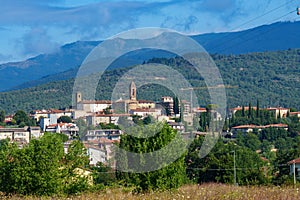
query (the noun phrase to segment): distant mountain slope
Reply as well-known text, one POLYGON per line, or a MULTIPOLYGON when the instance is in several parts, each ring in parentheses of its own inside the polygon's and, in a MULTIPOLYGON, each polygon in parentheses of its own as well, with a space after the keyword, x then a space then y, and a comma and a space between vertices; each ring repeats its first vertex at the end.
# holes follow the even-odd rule
MULTIPOLYGON (((9 63, 0 65, 0 91, 22 88, 56 80, 64 80, 63 76, 48 76, 69 70, 74 72, 74 68, 77 68, 92 49, 101 42, 95 41, 90 42, 77 42, 65 45, 57 52, 52 54, 44 54, 27 60, 22 62, 9 63), (39 82, 42 77, 44 82, 39 82)), ((201 44, 209 53, 228 54, 242 54, 252 52, 260 52, 280 50, 285 50, 291 48, 300 48, 300 41, 298 37, 300 30, 300 22, 279 22, 281 23, 276 23, 238 32, 220 33, 214 33, 191 36, 193 38, 201 44)), ((147 50, 142 57, 134 53, 128 56, 127 59, 122 61, 122 65, 115 67, 120 67, 129 66, 135 64, 139 64, 148 59, 154 57, 164 57, 166 53, 147 50)), ((70 78, 69 76, 65 78, 70 78)))
MULTIPOLYGON (((227 95, 228 106, 231 107, 239 105, 246 105, 251 101, 254 105, 259 98, 261 107, 268 106, 273 106, 294 107, 300 110, 300 106, 299 102, 300 96, 300 49, 291 50, 259 53, 253 53, 242 55, 213 55, 212 57, 219 68, 221 74, 226 85, 235 86, 234 88, 226 89, 227 95)), ((28 111, 36 109, 69 107, 71 104, 71 96, 74 80, 75 79, 56 81, 30 88, 0 93, 0 110, 3 109, 10 113, 20 109, 28 111)), ((200 76, 181 59, 178 58, 174 59, 157 58, 149 61, 164 64, 174 67, 179 72, 195 87, 203 87, 205 84, 200 76)), ((108 71, 104 75, 100 81, 96 96, 97 99, 110 99, 114 87, 120 77, 131 68, 120 68, 108 71)), ((158 101, 162 95, 173 95, 170 91, 156 85, 146 85, 137 89, 138 95, 138 99, 144 99, 158 101)), ((209 101, 207 90, 195 90, 199 98, 199 105, 206 105, 209 101)), ((162 76, 167 76, 163 73, 162 76)))
POLYGON ((99 42, 77 42, 75 43, 69 44, 62 46, 58 52, 51 54, 44 54, 27 60, 22 62, 17 62, 4 64, 0 65, 0 91, 9 89, 18 85, 29 81, 36 80, 48 75, 63 72, 69 69, 80 66, 83 60, 88 54, 99 42))
POLYGON ((216 33, 191 36, 200 43, 209 53, 228 54, 242 54, 254 52, 261 52, 270 51, 285 50, 295 48, 300 48, 299 31, 300 33, 300 22, 280 22, 269 25, 265 25, 261 26, 251 29, 237 32, 223 33, 216 33))

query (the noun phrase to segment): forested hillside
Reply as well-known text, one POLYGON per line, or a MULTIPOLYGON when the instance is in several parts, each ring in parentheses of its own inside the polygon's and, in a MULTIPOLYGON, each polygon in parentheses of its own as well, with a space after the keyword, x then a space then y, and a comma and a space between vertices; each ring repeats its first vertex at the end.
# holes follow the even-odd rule
MULTIPOLYGON (((227 95, 228 106, 231 107, 244 104, 251 102, 255 103, 257 99, 261 102, 261 107, 271 106, 294 107, 300 109, 299 98, 300 100, 300 49, 290 50, 274 52, 255 53, 240 55, 211 55, 219 69, 225 85, 230 87, 226 89, 227 95)), ((71 104, 71 96, 74 79, 58 81, 26 89, 0 93, 0 110, 2 109, 9 113, 15 112, 17 110, 22 109, 28 111, 45 108, 58 108, 69 107, 71 104)), ((203 79, 192 69, 188 63, 180 58, 162 59, 164 58, 157 58, 147 61, 158 63, 166 64, 173 67, 185 76, 194 87, 201 87, 205 86, 203 79)), ((110 99, 111 92, 118 79, 130 68, 114 69, 105 73, 99 83, 99 87, 96 95, 96 99, 110 99)), ((146 85, 138 89, 138 98, 157 101, 164 95, 174 95, 165 88, 157 85, 146 85)), ((199 98, 199 105, 206 105, 209 101, 207 90, 199 89, 195 91, 199 98)))

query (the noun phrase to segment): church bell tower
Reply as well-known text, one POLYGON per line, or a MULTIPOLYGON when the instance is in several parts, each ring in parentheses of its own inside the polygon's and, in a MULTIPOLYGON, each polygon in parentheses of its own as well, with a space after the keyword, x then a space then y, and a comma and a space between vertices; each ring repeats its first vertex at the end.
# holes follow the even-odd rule
POLYGON ((129 88, 129 92, 130 100, 132 101, 136 101, 136 86, 134 82, 132 81, 129 88))

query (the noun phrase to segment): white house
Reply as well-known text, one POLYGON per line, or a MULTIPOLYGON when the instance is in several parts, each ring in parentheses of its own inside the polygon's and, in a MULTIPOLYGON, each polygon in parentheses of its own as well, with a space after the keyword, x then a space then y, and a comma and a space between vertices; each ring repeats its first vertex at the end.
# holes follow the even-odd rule
POLYGON ((84 140, 86 141, 99 140, 103 138, 109 139, 112 140, 119 140, 121 135, 122 134, 123 134, 122 130, 114 129, 102 129, 98 130, 88 130, 86 135, 84 136, 84 140))
POLYGON ((70 139, 74 137, 78 136, 79 130, 79 129, 76 124, 72 123, 55 123, 57 124, 53 124, 46 126, 45 131, 46 132, 61 133, 67 135, 70 139))
POLYGON ((168 125, 172 127, 174 129, 179 131, 180 132, 184 132, 185 131, 185 127, 183 123, 177 122, 168 122, 168 125))
POLYGON ((88 113, 89 112, 94 113, 98 112, 102 112, 106 109, 112 106, 112 102, 108 100, 90 101, 85 100, 77 103, 77 110, 82 110, 88 113))
POLYGON ((8 139, 11 141, 14 141, 20 143, 29 143, 29 141, 33 138, 37 138, 41 136, 42 134, 39 128, 40 127, 25 127, 23 128, 0 128, 0 140, 9 138, 8 139))
POLYGON ((157 119, 158 117, 162 115, 162 111, 161 109, 149 108, 136 108, 138 109, 133 109, 128 112, 132 115, 137 115, 142 117, 143 118, 149 116, 149 115, 152 116, 157 119))
POLYGON ((120 141, 111 140, 106 138, 102 138, 98 140, 88 141, 84 142, 84 144, 87 150, 87 154, 89 155, 90 163, 91 165, 95 165, 99 162, 105 163, 106 164, 110 164, 110 166, 114 168, 115 166, 114 156, 114 152, 113 147, 114 149, 114 143, 116 143, 120 141))
POLYGON ((86 116, 86 122, 88 126, 92 125, 95 126, 99 125, 101 123, 107 124, 111 123, 117 125, 120 117, 130 117, 130 114, 92 114, 94 115, 86 116))
POLYGON ((85 144, 86 150, 87 148, 87 153, 89 157, 90 163, 88 164, 93 165, 95 166, 98 162, 105 163, 107 162, 107 157, 106 152, 105 150, 100 148, 99 146, 89 145, 85 144))
POLYGON ((32 118, 39 122, 42 118, 51 118, 53 120, 57 119, 56 120, 62 116, 67 116, 72 117, 72 111, 68 110, 61 110, 53 109, 50 109, 46 110, 36 110, 31 113, 32 118))

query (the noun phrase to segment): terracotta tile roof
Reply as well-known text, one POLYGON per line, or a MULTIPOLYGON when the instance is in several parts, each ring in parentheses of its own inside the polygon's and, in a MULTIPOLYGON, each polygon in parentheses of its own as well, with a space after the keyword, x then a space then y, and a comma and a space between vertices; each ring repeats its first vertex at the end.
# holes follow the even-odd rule
POLYGON ((132 116, 130 114, 122 113, 124 114, 119 113, 121 114, 115 114, 117 113, 113 114, 95 114, 91 116, 98 117, 121 117, 132 116))
POLYGON ((206 108, 202 108, 200 107, 195 109, 196 111, 205 112, 207 111, 206 108))
POLYGON ((84 142, 84 147, 87 149, 91 148, 99 150, 103 150, 102 151, 104 150, 102 149, 98 146, 97 145, 93 145, 85 143, 84 142))
POLYGON ((50 109, 46 110, 35 110, 34 113, 37 114, 54 114, 65 113, 69 113, 72 111, 66 110, 53 109, 50 109))
POLYGON ((290 110, 288 108, 276 107, 269 107, 271 108, 269 108, 265 109, 270 111, 271 110, 290 110))
POLYGON ((266 128, 272 127, 277 128, 288 128, 288 125, 286 124, 272 124, 264 126, 266 128))
POLYGON ((96 147, 99 143, 99 140, 87 140, 89 141, 85 141, 82 143, 89 145, 96 145, 96 147))
POLYGON ((253 125, 243 125, 232 127, 234 129, 240 129, 255 128, 260 129, 273 127, 274 128, 288 128, 288 125, 286 124, 271 124, 263 126, 253 125))
POLYGON ((290 115, 296 115, 300 114, 299 110, 298 112, 290 112, 290 115))
POLYGON ((139 103, 154 103, 154 101, 146 100, 138 100, 139 103))
POLYGON ((107 144, 111 144, 116 142, 113 140, 108 139, 104 137, 101 137, 99 140, 100 143, 105 144, 103 143, 107 144))
POLYGON ((253 125, 242 125, 233 127, 231 128, 235 129, 240 129, 253 128, 261 128, 261 126, 253 125))
POLYGON ((296 159, 289 161, 288 164, 294 164, 292 163, 299 164, 300 164, 300 158, 296 158, 296 159))
POLYGON ((55 127, 60 126, 61 127, 66 126, 67 127, 76 126, 76 124, 72 123, 59 123, 55 124, 51 124, 46 127, 55 127))

